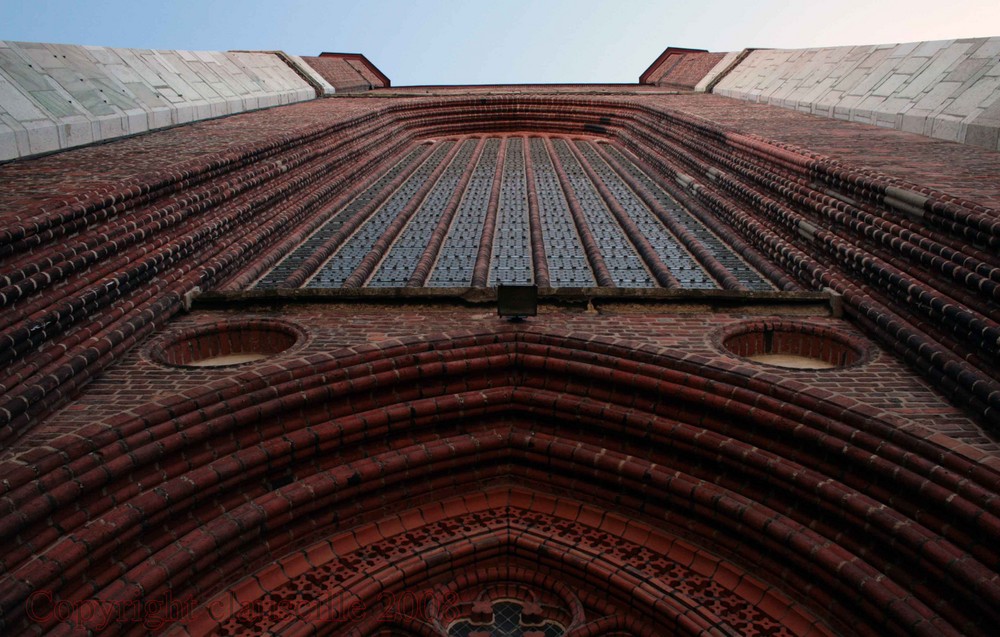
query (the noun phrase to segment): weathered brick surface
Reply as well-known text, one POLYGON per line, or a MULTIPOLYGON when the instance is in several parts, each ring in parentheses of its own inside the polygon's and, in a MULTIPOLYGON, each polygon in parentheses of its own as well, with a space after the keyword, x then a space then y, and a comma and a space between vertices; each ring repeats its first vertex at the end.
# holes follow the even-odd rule
POLYGON ((372 88, 370 81, 346 60, 334 58, 306 57, 302 59, 312 68, 318 72, 322 77, 336 88, 338 92, 366 91, 372 88))
POLYGON ((874 170, 900 179, 971 200, 996 209, 1000 206, 1000 185, 995 177, 1000 169, 1000 155, 986 151, 919 135, 831 119, 754 104, 734 104, 732 100, 712 95, 666 96, 657 99, 666 107, 704 118, 720 126, 806 149, 845 163, 874 170))
MULTIPOLYGON (((693 304, 678 310, 614 303, 593 314, 580 309, 543 306, 538 316, 518 330, 543 333, 554 330, 615 340, 636 349, 652 346, 687 352, 728 369, 738 368, 749 377, 773 373, 802 385, 796 390, 803 395, 826 396, 855 405, 867 405, 879 417, 925 437, 940 433, 979 450, 966 449, 972 457, 1000 466, 991 456, 1000 456, 1000 445, 957 407, 952 406, 893 355, 881 351, 846 321, 815 316, 758 318, 759 309, 747 314, 704 311, 708 306, 693 304), (786 323, 810 332, 831 329, 862 351, 863 361, 843 369, 787 370, 764 364, 752 364, 728 353, 722 343, 733 332, 786 323)), ((282 306, 278 312, 202 311, 180 317, 93 382, 71 405, 52 415, 36 433, 6 451, 8 461, 47 444, 53 437, 70 433, 163 396, 196 389, 217 380, 231 378, 258 366, 271 366, 274 361, 231 367, 178 370, 158 362, 176 341, 225 325, 237 330, 250 325, 266 325, 270 317, 281 316, 275 325, 306 330, 293 352, 281 355, 279 360, 306 360, 312 355, 391 340, 470 331, 488 333, 516 329, 488 306, 480 308, 422 305, 400 308, 354 303, 329 306, 282 306)))
MULTIPOLYGON (((939 422, 969 422, 841 320, 806 315, 781 319, 837 331, 867 354, 864 362, 845 370, 789 371, 748 362, 719 350, 717 326, 774 319, 723 312, 709 322, 703 308, 658 315, 649 306, 547 311, 525 324, 501 323, 490 310, 400 306, 392 317, 382 307, 288 306, 269 312, 306 333, 301 347, 262 362, 216 370, 164 367, 138 351, 47 424, 48 439, 6 464, 1 533, 13 540, 3 558, 14 584, 3 596, 7 626, 38 628, 21 613, 30 590, 46 590, 63 599, 151 599, 274 601, 291 591, 330 587, 377 610, 387 591, 444 590, 455 575, 540 564, 579 596, 585 617, 657 627, 692 621, 706 629, 780 628, 794 634, 911 629, 986 634, 995 618, 994 547, 971 539, 1000 529, 995 494, 1000 475, 974 446, 943 445, 939 422), (938 418, 919 419, 865 382, 869 374, 901 396, 939 408, 938 418), (693 617, 660 595, 679 586, 695 599, 729 599, 693 617), (664 579, 636 600, 631 590, 664 579), (26 475, 15 468, 26 458, 33 468, 26 475)), ((253 312, 198 312, 175 323, 174 336, 195 326, 245 322, 253 312)), ((238 632, 248 616, 204 617, 204 608, 190 616, 193 625, 238 632)), ((308 596, 287 621, 316 621, 308 596)), ((31 610, 45 618, 47 607, 39 601, 31 610)))
MULTIPOLYGON (((685 186, 671 191, 731 244, 748 246, 747 259, 782 286, 830 287, 844 295, 849 308, 884 341, 904 353, 958 400, 994 419, 996 395, 989 371, 997 354, 990 308, 997 289, 990 253, 967 247, 967 240, 995 247, 1000 226, 989 208, 908 180, 927 174, 935 155, 918 153, 897 178, 732 130, 791 121, 793 133, 808 130, 805 119, 776 109, 734 108, 731 101, 709 96, 635 98, 625 101, 595 96, 585 99, 499 97, 487 102, 437 98, 429 100, 332 100, 293 107, 313 116, 288 123, 298 110, 254 117, 269 145, 248 144, 222 155, 208 155, 186 170, 164 174, 159 182, 127 183, 82 192, 52 198, 54 182, 28 176, 39 172, 53 179, 92 153, 111 159, 96 149, 5 168, 13 183, 7 240, 17 256, 7 261, 17 269, 5 288, 7 304, 34 294, 35 300, 10 317, 31 322, 10 332, 11 359, 24 359, 7 389, 21 384, 21 397, 7 408, 14 431, 29 423, 40 396, 64 396, 135 338, 178 307, 179 297, 195 286, 212 287, 294 226, 301 233, 324 216, 311 215, 344 187, 334 176, 356 181, 374 167, 364 157, 392 157, 384 149, 403 140, 388 122, 413 136, 518 129, 602 133, 613 136, 651 170, 685 186), (72 249, 22 252, 87 226, 72 249), (60 350, 28 352, 65 331, 73 362, 59 363, 60 350), (131 303, 149 310, 132 318, 123 332, 123 306, 114 305, 134 293, 131 303), (60 299, 38 293, 65 277, 74 277, 60 299), (171 268, 158 289, 135 287, 164 267, 171 268), (203 253, 204 243, 228 231, 231 243, 203 253), (139 262, 126 251, 140 245, 158 250, 139 262), (315 125, 317 117, 346 112, 356 117, 315 125), (198 183, 197 197, 179 200, 175 194, 198 183), (916 291, 921 303, 910 308, 897 300, 916 291), (109 219, 118 227, 111 242, 100 224, 109 219), (299 125, 299 136, 268 136, 275 129, 293 130, 299 125), (341 172, 331 173, 323 158, 338 158, 341 172), (113 254, 120 255, 99 270, 90 265, 113 254), (52 320, 63 330, 36 330, 52 320), (117 281, 112 288, 98 282, 111 275, 117 281), (917 268, 919 281, 906 279, 917 268), (968 291, 955 290, 958 280, 968 291)), ((951 170, 947 186, 962 195, 984 181, 996 158, 968 152, 965 176, 951 170)), ((244 121, 236 118, 149 137, 153 144, 170 143, 207 130, 206 151, 244 121)), ((898 148, 918 150, 904 134, 890 133, 898 148)), ((140 140, 127 140, 121 147, 127 154, 143 150, 140 140)), ((117 162, 135 170, 126 157, 117 162)))
POLYGON ((681 60, 686 54, 706 53, 706 51, 699 49, 692 49, 672 46, 666 48, 639 77, 639 85, 645 85, 656 84, 659 79, 670 72, 681 60))
POLYGON ((697 53, 678 54, 669 60, 672 64, 665 63, 661 69, 662 73, 657 73, 655 78, 651 78, 656 85, 667 88, 681 90, 694 90, 715 66, 725 58, 726 53, 714 53, 701 52, 697 53))
MULTIPOLYGON (((164 602, 170 597, 206 603, 219 593, 271 604, 306 572, 318 581, 359 576, 336 594, 375 608, 379 592, 441 587, 458 574, 489 580, 535 566, 574 589, 593 632, 785 630, 788 634, 987 634, 1000 621, 998 473, 996 467, 998 241, 996 155, 944 143, 703 95, 444 95, 430 97, 337 98, 221 120, 2 167, 2 405, 4 455, 0 487, 3 630, 65 631, 90 619, 26 616, 57 601, 164 602), (604 138, 595 152, 608 162, 634 161, 781 289, 834 289, 846 319, 800 318, 880 353, 846 370, 785 372, 723 354, 719 329, 745 320, 737 311, 660 316, 648 306, 548 311, 524 325, 499 324, 491 310, 313 305, 176 317, 193 289, 245 288, 414 143, 487 133, 604 138), (203 321, 250 320, 299 324, 306 338, 278 357, 232 369, 168 369, 146 358, 151 337, 166 324, 175 336, 203 321), (413 553, 393 543, 403 530, 447 539, 448 544, 413 553), (659 559, 655 588, 635 597, 637 571, 659 559), (345 556, 350 565, 329 569, 330 553, 345 556), (530 516, 548 539, 517 521, 530 516), (674 592, 683 580, 696 604, 674 592), (487 516, 506 530, 491 536, 487 516), (29 595, 52 592, 29 609, 29 595)), ((197 623, 203 630, 239 631, 238 618, 226 624, 197 623)), ((121 621, 114 630, 139 634, 144 628, 121 621)), ((642 177, 635 173, 629 187, 642 196, 642 177)), ((306 630, 297 617, 277 629, 306 630)))
POLYGON ((355 54, 324 53, 320 57, 303 56, 301 59, 324 78, 328 82, 335 87, 337 92, 351 92, 366 91, 377 88, 385 88, 389 86, 389 80, 366 59, 362 56, 355 54))

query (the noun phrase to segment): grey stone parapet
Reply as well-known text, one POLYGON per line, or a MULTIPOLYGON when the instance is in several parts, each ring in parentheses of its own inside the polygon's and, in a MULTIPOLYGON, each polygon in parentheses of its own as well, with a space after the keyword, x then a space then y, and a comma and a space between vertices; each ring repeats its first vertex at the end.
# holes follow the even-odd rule
POLYGON ((749 51, 742 61, 725 71, 721 68, 733 60, 729 57, 718 65, 699 86, 700 91, 714 81, 710 91, 727 97, 770 104, 822 116, 864 123, 1000 151, 1000 37, 892 44, 805 49, 765 49, 749 51))
POLYGON ((273 52, 220 52, 131 49, 0 41, 0 161, 36 155, 200 120, 317 98, 316 82, 325 82, 303 63, 292 65, 296 58, 273 52))

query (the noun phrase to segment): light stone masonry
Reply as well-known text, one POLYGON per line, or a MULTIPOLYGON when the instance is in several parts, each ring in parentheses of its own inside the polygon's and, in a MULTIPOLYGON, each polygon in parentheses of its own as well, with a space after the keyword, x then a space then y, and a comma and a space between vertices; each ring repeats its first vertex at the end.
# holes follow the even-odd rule
POLYGON ((813 114, 897 129, 1000 151, 1000 37, 913 43, 791 50, 750 50, 744 60, 726 73, 722 72, 731 62, 730 54, 698 86, 702 91, 715 76, 724 75, 712 92, 729 97, 779 106, 813 114))
POLYGON ((298 73, 291 65, 296 58, 270 52, 163 51, 0 41, 0 161, 35 155, 214 117, 313 99, 323 78, 310 84, 299 74, 315 75, 303 62, 298 73))

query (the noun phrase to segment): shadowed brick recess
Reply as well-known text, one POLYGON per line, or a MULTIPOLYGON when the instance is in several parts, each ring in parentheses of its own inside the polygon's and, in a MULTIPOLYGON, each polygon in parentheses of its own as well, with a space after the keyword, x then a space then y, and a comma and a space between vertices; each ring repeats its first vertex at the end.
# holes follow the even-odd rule
POLYGON ((665 50, 634 85, 396 87, 361 54, 227 53, 140 52, 121 65, 110 49, 24 44, 0 46, 0 122, 9 132, 0 181, 0 628, 4 634, 494 636, 545 637, 703 635, 992 635, 1000 617, 1000 154, 972 138, 990 111, 989 64, 975 65, 996 39, 805 52, 665 50), (74 78, 87 65, 89 85, 110 87, 152 60, 181 60, 157 81, 214 84, 222 61, 255 59, 302 94, 300 102, 235 114, 210 107, 153 131, 155 109, 122 104, 47 111, 39 77, 74 78), (815 76, 831 92, 850 77, 877 93, 876 73, 901 73, 895 89, 947 94, 950 106, 910 113, 926 123, 817 111, 828 93, 799 96, 791 81, 815 76), (538 314, 515 322, 497 316, 496 285, 537 285, 538 314), (785 86, 784 101, 738 99, 733 88, 785 86), (952 118, 982 92, 956 137, 941 134, 936 122, 952 118), (141 113, 145 126, 104 135, 104 122, 141 113), (74 140, 44 137, 71 119, 90 133, 74 140))

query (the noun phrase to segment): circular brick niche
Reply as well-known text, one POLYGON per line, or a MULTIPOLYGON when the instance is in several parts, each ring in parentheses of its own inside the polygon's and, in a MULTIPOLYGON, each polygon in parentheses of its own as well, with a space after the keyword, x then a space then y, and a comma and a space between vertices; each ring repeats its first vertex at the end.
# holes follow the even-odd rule
POLYGON ((224 367, 262 360, 279 354, 291 348, 304 337, 303 333, 293 326, 275 321, 229 321, 191 329, 173 335, 151 349, 151 355, 154 360, 167 365, 181 367, 224 367))
POLYGON ((846 367, 863 362, 866 358, 865 348, 848 337, 830 328, 795 322, 768 322, 745 323, 723 331, 720 346, 729 353, 760 363, 791 369, 829 369, 846 367))

